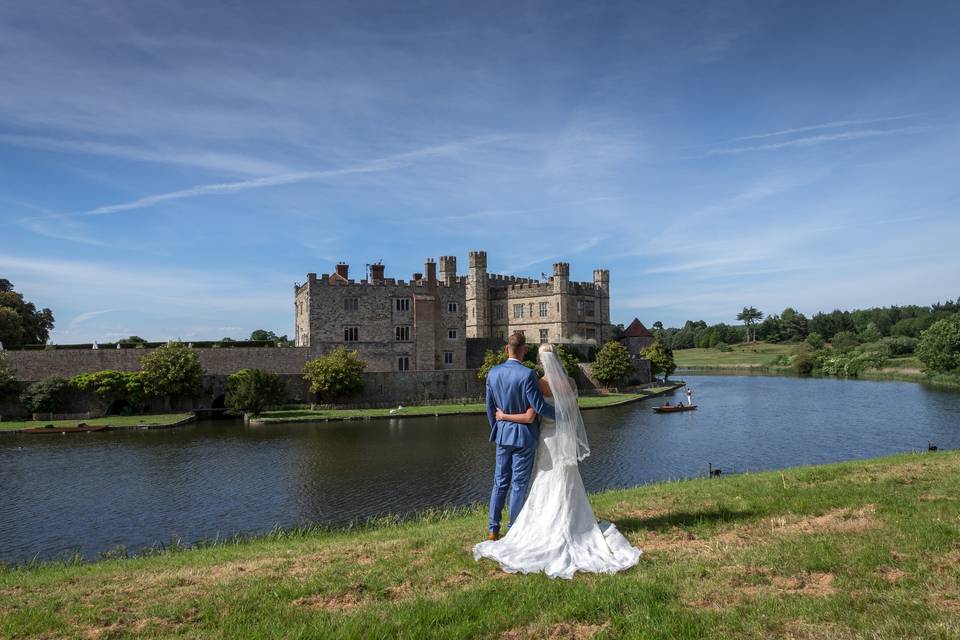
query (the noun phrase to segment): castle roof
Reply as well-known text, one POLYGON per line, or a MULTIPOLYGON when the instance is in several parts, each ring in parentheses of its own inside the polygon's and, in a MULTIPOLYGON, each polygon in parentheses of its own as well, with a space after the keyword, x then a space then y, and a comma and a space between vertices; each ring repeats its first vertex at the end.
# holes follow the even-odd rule
POLYGON ((653 338, 654 336, 647 329, 638 318, 635 318, 625 331, 622 337, 635 338, 646 337, 653 338))

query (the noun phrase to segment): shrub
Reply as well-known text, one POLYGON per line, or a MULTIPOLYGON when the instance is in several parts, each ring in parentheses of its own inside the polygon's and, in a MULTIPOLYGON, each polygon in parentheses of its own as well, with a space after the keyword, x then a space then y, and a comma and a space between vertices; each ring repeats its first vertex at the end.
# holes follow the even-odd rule
POLYGON ((286 398, 286 389, 281 379, 277 376, 261 369, 242 369, 228 377, 225 395, 225 405, 229 413, 236 414, 246 414, 257 416, 267 407, 282 404, 286 398))
POLYGON ((140 372, 125 372, 110 370, 78 375, 70 379, 70 386, 75 389, 92 391, 105 403, 110 404, 119 401, 127 405, 129 409, 135 411, 141 409, 146 396, 140 372))
POLYGON ((160 397, 187 396, 197 396, 202 388, 203 369, 199 357, 192 349, 180 342, 169 342, 143 357, 141 364, 142 368, 140 374, 145 392, 149 395, 160 397))
POLYGON ((556 347, 556 353, 568 376, 575 379, 579 370, 579 359, 575 353, 565 350, 562 346, 558 345, 556 347))
POLYGON ((29 385, 21 394, 20 401, 30 413, 52 413, 62 411, 67 405, 69 397, 70 385, 66 378, 54 376, 29 385))
POLYGON ((833 337, 832 344, 833 348, 838 351, 843 352, 851 350, 860 344, 855 334, 848 331, 840 331, 833 337))
POLYGON ((339 347, 329 354, 307 362, 304 368, 304 378, 309 384, 310 391, 317 394, 323 400, 330 401, 356 393, 363 389, 364 383, 362 375, 366 367, 366 363, 358 357, 358 351, 348 351, 343 347, 339 347))
POLYGON ((821 334, 815 332, 811 332, 806 338, 804 342, 810 346, 814 349, 822 349, 825 345, 825 341, 821 334))
POLYGON ((928 372, 943 373, 960 369, 960 313, 955 315, 939 320, 922 332, 916 348, 916 354, 928 372))
POLYGON ((641 356, 651 361, 651 369, 653 374, 663 373, 665 380, 672 374, 676 367, 673 356, 672 350, 659 340, 656 340, 651 346, 641 352, 641 356))
POLYGON ((725 342, 720 342, 716 343, 715 347, 718 351, 723 352, 729 352, 733 351, 732 347, 725 342))
POLYGON ((900 356, 913 354, 916 350, 919 340, 915 338, 904 336, 891 337, 883 338, 881 342, 887 354, 891 356, 900 356))
POLYGON ((607 384, 613 384, 623 379, 631 369, 631 361, 629 352, 625 346, 616 341, 609 341, 601 347, 593 364, 593 375, 601 382, 607 384))
POLYGON ((15 396, 18 391, 20 386, 13 374, 4 354, 0 352, 0 399, 5 399, 15 396))
POLYGON ((490 370, 494 367, 507 361, 507 355, 505 350, 494 351, 489 349, 485 351, 483 363, 478 369, 477 374, 478 379, 485 382, 490 370))
POLYGON ((811 353, 807 352, 799 352, 792 356, 791 359, 790 365, 793 372, 799 375, 809 375, 814 371, 815 361, 811 353))

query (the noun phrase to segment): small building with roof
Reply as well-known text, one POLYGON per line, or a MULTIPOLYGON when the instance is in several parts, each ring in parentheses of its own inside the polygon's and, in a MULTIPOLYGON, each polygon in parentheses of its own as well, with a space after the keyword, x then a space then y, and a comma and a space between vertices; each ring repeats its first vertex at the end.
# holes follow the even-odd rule
POLYGON ((643 324, 638 318, 635 318, 618 339, 628 350, 633 357, 639 357, 642 350, 652 345, 655 340, 654 336, 643 324))

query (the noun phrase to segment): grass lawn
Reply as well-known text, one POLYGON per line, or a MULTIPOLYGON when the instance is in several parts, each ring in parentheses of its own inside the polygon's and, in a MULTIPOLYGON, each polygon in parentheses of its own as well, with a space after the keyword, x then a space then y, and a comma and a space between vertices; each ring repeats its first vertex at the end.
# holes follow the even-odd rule
POLYGON ((700 348, 676 350, 673 352, 675 362, 678 367, 708 368, 733 368, 768 367, 779 355, 788 354, 795 345, 785 344, 773 344, 759 342, 746 344, 732 345, 731 351, 723 352, 713 348, 700 348))
POLYGON ((189 413, 179 413, 175 414, 138 415, 130 416, 110 416, 81 420, 30 421, 0 421, 0 431, 6 431, 43 426, 47 424, 53 424, 57 426, 75 426, 82 422, 91 425, 132 426, 143 425, 168 425, 185 419, 193 415, 189 413))
POLYGON ((418 521, 350 531, 277 533, 248 541, 131 559, 0 569, 0 638, 597 638, 646 638, 943 639, 960 637, 960 473, 960 451, 907 454, 876 460, 650 485, 591 496, 598 516, 612 520, 644 554, 638 567, 617 575, 579 575, 571 581, 505 574, 491 561, 474 562, 469 550, 484 535, 484 509, 441 514, 418 521))
MULTIPOLYGON (((274 411, 267 411, 253 422, 266 424, 276 423, 375 418, 444 415, 453 414, 484 414, 486 410, 485 403, 468 403, 463 404, 428 405, 422 406, 404 406, 403 410, 387 409, 322 409, 312 410, 306 409, 274 411)), ((580 399, 580 406, 585 409, 605 407, 643 399, 672 388, 665 386, 645 390, 641 393, 621 393, 596 396, 585 396, 580 399)))

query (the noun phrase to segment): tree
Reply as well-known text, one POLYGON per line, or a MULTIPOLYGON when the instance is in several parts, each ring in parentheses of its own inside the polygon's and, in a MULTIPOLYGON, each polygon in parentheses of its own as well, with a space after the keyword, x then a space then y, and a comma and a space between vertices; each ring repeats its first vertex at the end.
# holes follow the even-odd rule
POLYGON ((567 375, 572 378, 576 378, 577 374, 580 370, 579 365, 579 359, 575 353, 565 350, 561 345, 557 345, 556 350, 556 354, 561 363, 562 364, 567 375))
POLYGON ((280 342, 285 344, 289 342, 287 335, 278 336, 274 332, 261 329, 257 329, 251 333, 250 338, 251 341, 261 341, 280 342))
POLYGON ((147 344, 148 341, 141 337, 134 335, 129 336, 129 337, 119 340, 119 344, 130 344, 134 345, 147 344))
POLYGON ((282 380, 277 376, 261 369, 242 369, 228 377, 225 396, 225 405, 229 413, 257 416, 267 407, 281 404, 286 399, 286 388, 282 380))
POLYGON ((593 375, 601 382, 605 384, 613 384, 623 379, 630 370, 632 365, 629 350, 618 341, 608 341, 598 352, 592 367, 593 375))
POLYGON ((780 316, 781 332, 785 339, 793 341, 799 341, 804 339, 808 334, 808 321, 806 317, 789 306, 784 310, 780 316))
POLYGON ((0 400, 6 399, 15 396, 20 386, 14 375, 4 354, 0 352, 0 400))
POLYGON ((662 372, 666 381, 676 368, 672 350, 659 340, 654 342, 651 346, 641 352, 642 357, 648 359, 651 363, 651 367, 652 373, 656 374, 662 372))
POLYGON ((6 346, 17 346, 29 344, 45 344, 49 337, 49 331, 54 327, 54 318, 51 310, 47 308, 38 310, 34 304, 26 301, 21 293, 14 291, 13 285, 9 280, 0 278, 0 309, 7 311, 0 315, 0 341, 6 346), (10 310, 16 315, 16 320, 10 314, 10 310))
POLYGON ((76 375, 70 379, 70 385, 73 389, 92 391, 104 402, 109 405, 119 402, 126 406, 122 409, 133 412, 138 410, 144 405, 145 393, 141 372, 126 372, 110 370, 76 375))
POLYGON ((754 307, 744 307, 742 311, 736 315, 736 319, 743 322, 747 330, 748 342, 756 339, 755 329, 751 334, 751 330, 755 323, 756 323, 762 319, 764 314, 754 307))
POLYGON ((916 348, 917 356, 923 364, 925 369, 932 372, 948 372, 960 369, 960 314, 956 314, 937 321, 922 333, 916 348))
POLYGON ((61 410, 67 406, 70 387, 67 379, 57 376, 53 376, 29 385, 21 394, 20 401, 30 413, 53 413, 61 410))
POLYGON ((141 364, 141 378, 145 392, 149 395, 158 397, 197 396, 201 390, 204 371, 198 355, 192 349, 180 342, 169 342, 143 357, 141 364))
POLYGON ((810 332, 807 336, 804 342, 816 350, 823 348, 825 344, 825 340, 818 332, 810 332))
POLYGON ((842 352, 849 351, 860 345, 856 335, 849 331, 839 331, 832 339, 831 344, 835 350, 842 352))
POLYGON ((309 389, 312 393, 316 393, 322 399, 329 401, 356 393, 362 390, 364 386, 363 373, 367 366, 365 362, 359 358, 357 351, 347 351, 342 345, 329 354, 307 362, 304 368, 304 378, 309 384, 309 389))

